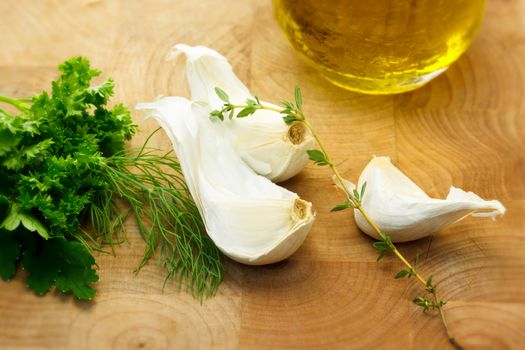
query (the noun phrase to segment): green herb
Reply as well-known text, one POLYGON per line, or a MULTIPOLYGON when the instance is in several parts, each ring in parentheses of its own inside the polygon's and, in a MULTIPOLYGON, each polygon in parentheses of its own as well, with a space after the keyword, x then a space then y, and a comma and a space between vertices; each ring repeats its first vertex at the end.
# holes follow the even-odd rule
POLYGON ((59 65, 60 77, 52 83, 51 95, 44 91, 30 99, 14 99, 0 95, 0 101, 11 106, 15 114, 0 108, 0 278, 7 280, 12 278, 19 262, 28 272, 27 285, 41 295, 54 285, 63 292, 70 292, 82 299, 91 299, 95 291, 90 285, 98 280, 92 250, 104 250, 105 245, 113 246, 123 241, 124 221, 128 212, 132 214, 138 223, 140 233, 146 241, 147 247, 141 267, 154 255, 168 271, 166 281, 175 278, 198 296, 214 293, 223 275, 219 252, 210 239, 204 234, 203 223, 184 183, 179 164, 175 158, 144 145, 140 150, 126 150, 125 145, 137 130, 126 107, 120 103, 108 108, 109 100, 113 93, 114 82, 110 79, 97 86, 91 85, 91 80, 100 75, 99 71, 92 69, 87 59, 78 56, 59 65))
POLYGON ((175 278, 180 285, 184 282, 193 295, 199 297, 211 295, 216 291, 222 279, 222 267, 220 254, 214 243, 206 234, 200 214, 185 183, 180 166, 170 152, 160 155, 156 149, 144 147, 134 156, 128 156, 122 153, 111 156, 111 163, 101 175, 110 186, 113 198, 123 199, 130 208, 130 212, 137 222, 139 230, 147 245, 145 255, 137 271, 144 266, 158 252, 157 262, 168 270, 165 282, 175 278))
POLYGON ((330 164, 325 153, 323 151, 315 149, 311 149, 313 150, 307 150, 307 153, 309 157, 309 159, 313 161, 316 165, 321 166, 329 165, 330 164))
POLYGON ((406 268, 398 272, 394 277, 399 278, 405 277, 409 278, 413 276, 419 282, 424 285, 426 291, 431 295, 432 299, 428 299, 424 297, 418 297, 414 299, 414 303, 425 311, 433 309, 437 309, 449 340, 452 345, 457 349, 462 349, 461 345, 457 342, 450 332, 447 324, 443 307, 447 303, 439 298, 437 292, 437 287, 432 281, 432 277, 425 279, 420 275, 416 269, 399 251, 393 243, 389 235, 380 230, 378 226, 373 222, 362 207, 361 202, 365 194, 366 187, 366 183, 363 184, 360 190, 356 189, 351 190, 341 175, 337 167, 331 160, 315 129, 302 111, 302 95, 298 86, 295 91, 295 103, 287 100, 280 100, 285 109, 278 109, 261 104, 257 98, 255 103, 250 100, 246 101, 246 105, 234 105, 229 103, 229 97, 223 90, 216 88, 217 93, 222 92, 220 97, 225 103, 222 109, 213 111, 210 115, 224 121, 224 113, 228 112, 231 114, 237 109, 244 111, 249 107, 249 113, 245 112, 242 117, 253 114, 259 109, 271 110, 282 114, 284 122, 288 124, 295 122, 302 122, 309 129, 320 148, 307 151, 309 157, 316 165, 329 167, 333 173, 344 192, 346 198, 346 202, 333 208, 332 211, 339 211, 350 208, 358 210, 369 224, 377 233, 380 238, 378 242, 373 242, 373 247, 378 250, 379 254, 376 261, 378 261, 388 253, 392 253, 402 261, 406 268))
POLYGON ((354 207, 352 203, 350 202, 345 202, 345 203, 337 205, 332 209, 331 208, 331 212, 341 211, 349 208, 353 208, 354 207))

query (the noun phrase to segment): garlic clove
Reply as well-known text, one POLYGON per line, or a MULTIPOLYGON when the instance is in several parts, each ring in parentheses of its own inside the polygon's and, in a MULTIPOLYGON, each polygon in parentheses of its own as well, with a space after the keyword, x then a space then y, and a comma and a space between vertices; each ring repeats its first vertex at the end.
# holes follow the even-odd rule
MULTIPOLYGON (((446 199, 435 199, 430 197, 409 178, 393 165, 388 157, 374 157, 363 171, 359 179, 358 189, 366 182, 366 192, 362 200, 362 206, 365 211, 381 230, 390 235, 394 242, 403 242, 415 240, 431 235, 468 216, 488 216, 493 217, 505 214, 505 208, 498 200, 484 200, 472 192, 467 192, 452 186, 446 199)), ((372 229, 363 216, 358 210, 354 210, 356 222, 359 228, 368 235, 378 239, 377 233, 372 229)))
POLYGON ((219 87, 228 93, 232 103, 237 104, 244 103, 246 99, 253 98, 248 89, 233 72, 232 68, 227 59, 216 51, 204 46, 191 46, 184 44, 176 44, 166 58, 169 60, 176 58, 182 54, 186 56, 186 75, 191 93, 191 99, 194 101, 204 101, 208 103, 212 109, 216 109, 222 106, 224 102, 218 97, 215 91, 215 87, 219 87))
MULTIPOLYGON (((258 173, 275 182, 285 181, 299 173, 309 161, 306 150, 313 148, 315 142, 309 130, 299 123, 288 125, 284 122, 280 113, 266 110, 258 110, 249 118, 236 119, 226 122, 227 130, 234 136, 233 141, 236 149, 244 161, 258 173)), ((173 58, 182 53, 186 56, 186 73, 193 101, 205 101, 214 109, 220 109, 224 102, 215 94, 215 87, 219 87, 227 92, 233 104, 244 104, 246 100, 254 98, 246 87, 234 73, 231 66, 225 57, 212 49, 202 46, 196 46, 192 47, 184 44, 177 44, 167 58, 173 58)), ((281 107, 262 101, 263 104, 281 110, 281 107)))
POLYGON ((139 104, 136 108, 151 110, 151 114, 165 130, 172 142, 183 171, 187 185, 201 213, 208 234, 222 252, 231 258, 244 264, 257 265, 273 263, 287 258, 298 249, 306 237, 314 221, 311 203, 302 200, 296 194, 273 183, 266 178, 257 174, 241 160, 234 147, 229 133, 223 122, 214 122, 209 119, 209 109, 183 98, 167 97, 152 103, 139 104))

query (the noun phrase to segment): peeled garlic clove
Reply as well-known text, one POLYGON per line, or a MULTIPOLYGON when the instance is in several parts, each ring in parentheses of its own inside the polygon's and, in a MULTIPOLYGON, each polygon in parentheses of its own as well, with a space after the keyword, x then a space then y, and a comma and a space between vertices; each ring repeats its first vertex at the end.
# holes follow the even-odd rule
MULTIPOLYGON (((358 189, 366 182, 366 190, 362 200, 362 207, 369 216, 378 226, 382 230, 390 236, 394 242, 404 242, 419 239, 437 232, 467 216, 495 216, 504 214, 505 208, 498 200, 484 200, 472 192, 467 192, 452 186, 446 200, 431 198, 409 178, 393 165, 388 157, 374 157, 366 167, 359 178, 358 189)), ((379 238, 377 234, 370 226, 358 210, 354 210, 356 222, 359 228, 367 234, 377 239, 379 238)))
MULTIPOLYGON (((244 161, 258 173, 275 182, 279 182, 289 179, 297 174, 305 167, 308 162, 307 150, 313 148, 315 142, 309 130, 301 123, 295 123, 288 126, 282 119, 283 115, 277 112, 265 110, 259 110, 249 117, 225 122, 229 132, 235 137, 233 141, 236 149, 244 161)), ((228 93, 232 104, 244 104, 246 100, 254 98, 246 87, 234 73, 226 58, 210 48, 199 46, 192 47, 184 44, 177 44, 169 56, 170 59, 181 53, 186 54, 186 73, 193 101, 205 101, 214 109, 220 109, 224 103, 216 94, 215 87, 219 87, 228 93)), ((263 102, 267 106, 282 109, 282 107, 263 102)))
POLYGON ((200 211, 208 234, 222 252, 238 262, 253 265, 269 264, 285 259, 295 252, 304 241, 314 221, 311 204, 299 198, 296 194, 276 185, 266 178, 258 175, 240 159, 230 139, 230 135, 223 122, 212 122, 209 118, 209 110, 202 107, 183 98, 167 97, 152 103, 140 104, 136 108, 152 110, 152 114, 170 137, 179 160, 189 189, 200 211))

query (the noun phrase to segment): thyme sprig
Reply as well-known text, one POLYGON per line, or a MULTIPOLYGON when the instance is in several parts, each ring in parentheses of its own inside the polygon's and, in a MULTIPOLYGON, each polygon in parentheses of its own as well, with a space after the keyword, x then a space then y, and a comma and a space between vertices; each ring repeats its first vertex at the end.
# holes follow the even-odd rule
POLYGON ((463 349, 461 345, 457 342, 449 329, 443 307, 447 302, 439 298, 437 291, 437 285, 433 283, 432 276, 424 279, 418 271, 416 265, 409 262, 396 247, 390 236, 379 228, 362 207, 361 202, 366 190, 366 181, 360 189, 351 189, 343 178, 337 167, 328 154, 316 130, 302 110, 302 94, 299 87, 295 87, 295 101, 279 100, 284 107, 280 109, 262 104, 258 97, 247 99, 245 105, 235 105, 231 103, 228 94, 217 86, 215 89, 217 96, 225 103, 221 109, 212 111, 210 117, 223 121, 227 118, 243 118, 251 115, 261 109, 277 112, 283 115, 284 122, 289 125, 295 122, 302 122, 311 133, 319 148, 306 151, 309 157, 316 165, 329 167, 343 190, 346 198, 345 202, 334 207, 331 211, 339 211, 351 208, 359 211, 366 221, 377 233, 380 239, 372 244, 379 253, 377 261, 390 252, 394 254, 406 267, 395 274, 394 278, 398 279, 404 277, 409 278, 413 277, 423 286, 430 297, 420 296, 416 297, 412 302, 424 311, 437 310, 449 341, 455 349, 463 349), (235 110, 239 110, 236 115, 235 110))

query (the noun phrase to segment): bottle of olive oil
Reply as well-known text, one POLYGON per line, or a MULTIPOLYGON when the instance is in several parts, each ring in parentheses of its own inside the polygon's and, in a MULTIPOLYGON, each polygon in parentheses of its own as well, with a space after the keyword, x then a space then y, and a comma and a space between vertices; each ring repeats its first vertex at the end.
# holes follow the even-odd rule
POLYGON ((336 84, 347 89, 373 94, 386 94, 397 93, 414 89, 424 84, 442 72, 466 50, 475 36, 483 16, 485 0, 273 0, 276 19, 295 48, 305 56, 323 75, 336 84))

